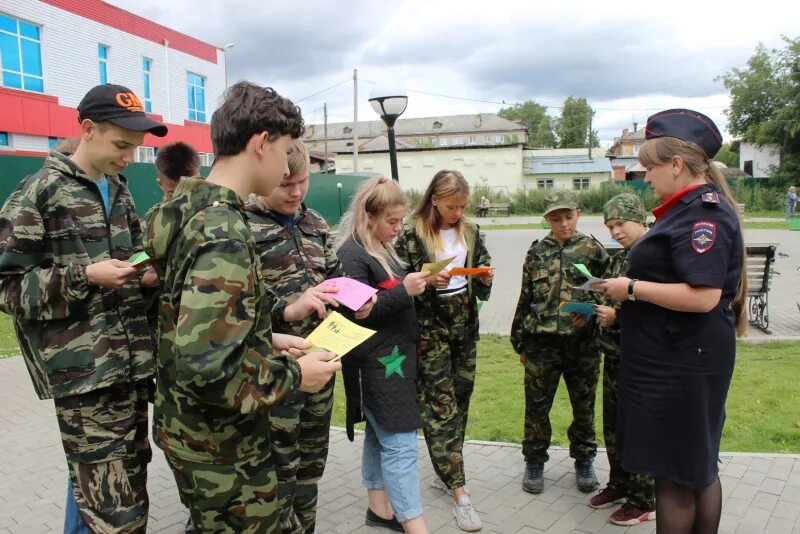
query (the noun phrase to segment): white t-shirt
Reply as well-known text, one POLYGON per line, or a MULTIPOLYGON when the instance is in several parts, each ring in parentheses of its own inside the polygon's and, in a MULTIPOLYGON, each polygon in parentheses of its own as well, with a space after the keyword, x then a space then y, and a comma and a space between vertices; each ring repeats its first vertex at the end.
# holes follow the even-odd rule
MULTIPOLYGON (((447 270, 456 267, 465 267, 467 252, 466 245, 458 240, 458 236, 455 228, 440 231, 440 235, 442 239, 443 249, 436 254, 436 260, 439 261, 451 257, 455 257, 448 266, 447 270)), ((466 288, 467 280, 465 276, 455 276, 450 279, 449 286, 445 289, 448 293, 458 289, 466 288)))

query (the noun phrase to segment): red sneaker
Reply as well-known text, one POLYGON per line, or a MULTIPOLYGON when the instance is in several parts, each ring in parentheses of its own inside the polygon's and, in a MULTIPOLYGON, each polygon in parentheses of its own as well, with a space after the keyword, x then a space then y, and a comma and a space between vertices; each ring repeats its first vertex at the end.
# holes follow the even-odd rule
POLYGON ((620 504, 625 502, 624 495, 622 492, 614 488, 607 486, 597 494, 591 497, 589 501, 589 506, 596 509, 601 509, 610 507, 616 504, 620 504))
POLYGON ((636 525, 645 521, 654 520, 656 519, 656 514, 655 510, 642 510, 625 503, 616 511, 610 516, 609 521, 614 524, 618 525, 627 526, 636 525))

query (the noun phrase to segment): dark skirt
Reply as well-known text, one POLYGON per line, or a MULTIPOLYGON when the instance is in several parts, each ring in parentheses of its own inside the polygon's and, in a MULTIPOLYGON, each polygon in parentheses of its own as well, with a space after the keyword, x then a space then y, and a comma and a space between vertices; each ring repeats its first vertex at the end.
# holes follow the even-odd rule
MULTIPOLYGON (((623 467, 629 472, 667 478, 682 485, 698 489, 707 487, 714 482, 718 474, 719 448, 725 417, 725 404, 735 362, 735 337, 728 312, 717 309, 709 313, 718 315, 715 321, 709 317, 702 317, 702 328, 691 330, 690 323, 675 326, 674 322, 664 324, 669 343, 626 343, 623 328, 623 350, 620 363, 618 384, 617 443, 623 467)), ((630 336, 642 342, 642 332, 630 336)))

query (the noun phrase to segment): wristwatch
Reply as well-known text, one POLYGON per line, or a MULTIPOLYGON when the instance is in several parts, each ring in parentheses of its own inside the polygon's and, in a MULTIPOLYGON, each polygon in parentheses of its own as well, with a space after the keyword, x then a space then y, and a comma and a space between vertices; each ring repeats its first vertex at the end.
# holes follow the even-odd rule
POLYGON ((637 279, 631 279, 629 282, 627 292, 627 299, 630 301, 635 301, 636 299, 635 295, 634 294, 634 284, 639 280, 637 279))

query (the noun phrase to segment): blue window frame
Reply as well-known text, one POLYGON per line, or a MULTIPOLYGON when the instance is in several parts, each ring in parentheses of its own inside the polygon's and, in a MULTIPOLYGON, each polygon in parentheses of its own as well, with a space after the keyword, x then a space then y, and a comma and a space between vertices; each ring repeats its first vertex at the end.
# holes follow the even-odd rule
POLYGON ((2 86, 43 93, 43 73, 41 57, 41 50, 40 27, 5 15, 0 14, 0 68, 2 72, 2 86))
POLYGON ((143 72, 144 98, 144 102, 145 112, 152 112, 150 79, 151 73, 151 60, 144 57, 143 62, 143 72))
POLYGON ((206 122, 205 91, 205 78, 199 75, 187 71, 187 96, 189 120, 200 122, 206 122))
POLYGON ((108 64, 107 66, 109 51, 109 47, 105 45, 99 44, 98 45, 99 76, 100 84, 108 84, 108 64))
POLYGON ((5 147, 10 147, 9 136, 7 132, 0 132, 0 146, 5 147))

